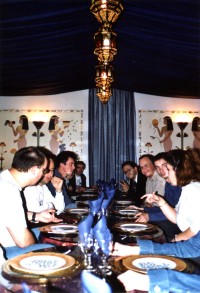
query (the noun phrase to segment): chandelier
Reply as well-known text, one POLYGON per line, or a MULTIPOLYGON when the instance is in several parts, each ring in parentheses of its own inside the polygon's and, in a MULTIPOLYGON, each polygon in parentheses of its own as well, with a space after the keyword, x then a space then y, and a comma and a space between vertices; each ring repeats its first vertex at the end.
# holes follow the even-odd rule
POLYGON ((96 67, 96 76, 95 78, 97 90, 97 95, 102 103, 106 104, 112 95, 111 84, 113 81, 113 68, 110 64, 117 53, 116 38, 117 34, 112 30, 112 26, 114 22, 116 22, 119 16, 124 10, 123 5, 124 0, 92 0, 92 4, 90 10, 101 24, 101 26, 98 31, 94 35, 94 39, 95 45, 94 54, 97 56, 99 63, 96 67))

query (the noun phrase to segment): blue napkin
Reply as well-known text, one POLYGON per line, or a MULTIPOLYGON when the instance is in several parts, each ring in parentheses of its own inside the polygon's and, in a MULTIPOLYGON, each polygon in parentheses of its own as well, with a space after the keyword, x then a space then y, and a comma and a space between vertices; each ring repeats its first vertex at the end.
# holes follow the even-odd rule
POLYGON ((98 277, 86 271, 83 271, 81 274, 81 280, 83 291, 83 293, 112 293, 112 291, 110 287, 105 281, 105 280, 98 277))
POLYGON ((101 191, 99 194, 98 198, 95 200, 90 200, 89 203, 90 210, 90 214, 94 215, 93 216, 98 213, 101 208, 102 203, 104 196, 104 192, 101 191))
POLYGON ((107 208, 109 204, 113 198, 115 194, 116 189, 115 191, 115 189, 111 189, 108 187, 105 192, 107 197, 108 198, 104 198, 102 204, 101 208, 103 209, 107 209, 107 208))
POLYGON ((81 238, 86 234, 90 234, 91 232, 91 228, 93 221, 93 217, 90 213, 81 223, 79 223, 78 227, 79 233, 79 237, 81 238))
POLYGON ((102 251, 105 255, 109 255, 110 251, 110 246, 112 238, 112 236, 109 229, 106 227, 107 228, 103 230, 105 231, 102 231, 98 230, 94 231, 94 236, 98 243, 98 244, 102 251))

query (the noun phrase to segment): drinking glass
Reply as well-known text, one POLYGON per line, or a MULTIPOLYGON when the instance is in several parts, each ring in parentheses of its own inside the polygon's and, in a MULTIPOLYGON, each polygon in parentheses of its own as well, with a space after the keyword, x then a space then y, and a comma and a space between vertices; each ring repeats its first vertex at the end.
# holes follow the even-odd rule
POLYGON ((92 235, 87 233, 84 233, 84 235, 80 236, 79 240, 79 244, 84 255, 84 259, 85 269, 88 271, 95 271, 95 270, 92 264, 92 255, 94 251, 94 240, 92 235))

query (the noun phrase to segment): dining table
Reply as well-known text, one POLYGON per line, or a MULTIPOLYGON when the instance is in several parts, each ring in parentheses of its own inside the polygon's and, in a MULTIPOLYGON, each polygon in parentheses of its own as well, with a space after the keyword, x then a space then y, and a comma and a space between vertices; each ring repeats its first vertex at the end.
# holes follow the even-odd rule
MULTIPOLYGON (((40 230, 40 242, 54 244, 54 247, 38 251, 11 259, 6 261, 2 268, 1 274, 2 282, 0 279, 0 293, 14 292, 19 293, 68 293, 83 293, 81 278, 82 271, 86 269, 84 254, 80 246, 79 237, 78 225, 86 219, 90 212, 88 204, 88 200, 95 200, 97 195, 95 191, 95 194, 89 193, 82 196, 78 195, 77 202, 83 201, 86 206, 80 206, 75 209, 67 209, 57 217, 62 219, 63 223, 50 223, 39 228, 40 230), (60 266, 59 270, 51 271, 46 270, 38 272, 22 266, 23 260, 27 261, 33 257, 34 261, 39 257, 39 262, 41 257, 44 264, 49 263, 43 260, 44 256, 50 257, 49 259, 58 257, 66 262, 69 266, 60 266)), ((161 243, 166 241, 160 228, 147 224, 134 222, 134 214, 129 213, 127 207, 128 203, 125 201, 114 200, 110 205, 106 213, 106 219, 110 230, 113 235, 113 240, 134 246, 137 242, 137 239, 149 239, 161 243)), ((140 255, 127 260, 127 257, 114 256, 110 255, 107 260, 111 269, 109 274, 103 274, 97 269, 90 272, 104 279, 110 286, 113 293, 121 293, 126 292, 124 287, 121 282, 117 279, 118 275, 124 272, 128 269, 132 269, 138 271, 138 267, 133 263, 141 262, 140 255)), ((200 270, 199 266, 191 260, 175 258, 175 259, 167 259, 167 261, 174 261, 177 266, 178 270, 190 273, 194 273, 200 270)), ((99 268, 100 257, 93 253, 92 260, 94 268, 99 268)), ((131 292, 138 293, 143 291, 135 290, 131 292)), ((142 262, 146 259, 143 257, 142 262)), ((141 273, 146 273, 144 272, 140 270, 141 273)))

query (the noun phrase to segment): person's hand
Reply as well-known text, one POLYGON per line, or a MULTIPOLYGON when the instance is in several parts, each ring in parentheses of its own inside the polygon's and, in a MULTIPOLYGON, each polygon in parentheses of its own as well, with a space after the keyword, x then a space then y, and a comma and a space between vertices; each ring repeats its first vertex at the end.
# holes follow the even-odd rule
POLYGON ((135 216, 136 219, 135 222, 139 222, 146 223, 149 221, 149 217, 148 213, 137 213, 135 216))
POLYGON ((157 207, 158 206, 162 205, 163 197, 159 196, 154 193, 150 194, 146 194, 141 197, 141 199, 145 199, 145 203, 152 204, 152 203, 156 203, 157 207))
POLYGON ((123 193, 124 192, 128 192, 129 188, 129 184, 123 180, 122 181, 121 179, 120 184, 122 188, 123 193))
POLYGON ((51 180, 51 182, 54 187, 56 191, 57 192, 61 192, 62 191, 63 179, 62 179, 58 177, 54 176, 51 180))
POLYGON ((64 220, 56 218, 55 215, 55 210, 53 209, 48 209, 50 210, 46 210, 36 214, 36 219, 37 221, 47 223, 54 222, 58 223, 56 222, 61 222, 64 220))
POLYGON ((114 244, 113 251, 111 254, 111 255, 116 256, 121 256, 138 255, 140 253, 140 249, 139 246, 134 246, 124 245, 117 242, 114 244))
POLYGON ((122 274, 117 277, 122 284, 123 284, 127 293, 127 291, 138 290, 145 291, 149 291, 149 276, 145 274, 138 273, 130 270, 127 270, 126 272, 122 274))
POLYGON ((76 190, 77 193, 81 193, 85 191, 87 189, 84 187, 77 187, 76 190))

